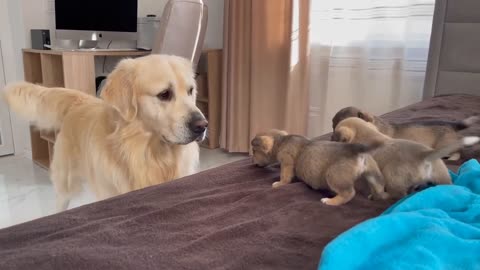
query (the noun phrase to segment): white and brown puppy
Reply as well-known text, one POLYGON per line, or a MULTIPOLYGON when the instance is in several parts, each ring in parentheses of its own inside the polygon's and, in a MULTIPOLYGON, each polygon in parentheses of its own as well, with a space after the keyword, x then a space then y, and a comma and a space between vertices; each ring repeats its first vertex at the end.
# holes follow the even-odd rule
MULTIPOLYGON (((302 136, 290 135, 283 131, 273 130, 268 132, 258 134, 251 142, 253 149, 253 160, 255 164, 262 167, 280 162, 281 172, 280 181, 274 182, 272 186, 276 188, 290 183, 295 176, 314 189, 329 189, 337 194, 332 198, 323 198, 322 202, 328 205, 341 205, 350 201, 355 195, 355 183, 363 174, 368 174, 371 191, 383 193, 384 188, 382 179, 379 171, 375 164, 369 164, 369 157, 368 152, 376 148, 379 144, 368 146, 360 144, 347 144, 325 141, 312 141, 302 136)), ((375 196, 382 196, 382 194, 371 194, 375 196)))
POLYGON ((50 168, 52 181, 57 193, 57 210, 65 210, 71 198, 81 190, 82 182, 86 181, 99 200, 134 190, 172 180, 195 172, 199 159, 199 150, 196 141, 204 138, 208 122, 196 106, 196 87, 191 63, 187 60, 179 57, 162 55, 151 55, 135 59, 122 60, 108 77, 101 99, 73 90, 62 88, 49 88, 23 82, 8 85, 5 90, 5 98, 11 109, 31 121, 40 129, 59 131, 55 144, 53 158, 50 168))
POLYGON ((479 143, 480 137, 465 137, 454 142, 439 149, 433 149, 427 146, 410 140, 396 139, 391 138, 380 132, 373 124, 356 117, 352 117, 344 120, 337 124, 331 140, 348 143, 358 143, 365 144, 380 143, 383 145, 370 153, 378 165, 384 178, 386 191, 391 198, 399 198, 405 196, 412 187, 429 182, 436 184, 451 184, 452 182, 446 166, 441 158, 450 154, 464 147, 479 143))
MULTIPOLYGON (((467 118, 462 121, 446 121, 430 120, 416 121, 398 124, 390 123, 370 113, 355 107, 346 107, 337 112, 332 121, 332 126, 334 130, 338 124, 343 120, 350 117, 357 117, 371 123, 382 133, 393 138, 410 140, 418 142, 435 149, 438 149, 458 141, 462 136, 457 132, 468 128, 472 125, 480 120, 480 117, 474 116, 467 118)), ((461 157, 457 154, 451 157, 450 159, 457 159, 461 157)))

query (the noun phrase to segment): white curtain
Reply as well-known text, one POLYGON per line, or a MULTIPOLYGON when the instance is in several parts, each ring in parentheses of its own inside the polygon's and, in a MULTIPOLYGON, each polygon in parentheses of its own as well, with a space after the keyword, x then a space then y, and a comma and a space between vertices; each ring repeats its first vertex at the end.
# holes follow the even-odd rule
POLYGON ((357 106, 376 114, 381 114, 421 100, 422 96, 434 6, 434 0, 311 0, 310 27, 310 103, 308 135, 312 137, 331 131, 331 119, 338 110, 347 106, 357 106))

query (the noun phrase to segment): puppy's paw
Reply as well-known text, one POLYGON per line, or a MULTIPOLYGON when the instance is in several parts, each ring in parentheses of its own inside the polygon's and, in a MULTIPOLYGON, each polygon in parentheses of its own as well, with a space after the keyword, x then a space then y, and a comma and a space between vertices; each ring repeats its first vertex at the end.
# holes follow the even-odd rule
POLYGON ((273 188, 277 188, 282 186, 285 185, 285 184, 279 181, 277 181, 273 183, 272 186, 273 188))
POLYGON ((381 192, 383 193, 376 194, 372 194, 368 195, 368 199, 371 200, 385 200, 389 199, 390 195, 386 192, 381 192))
POLYGON ((448 159, 448 160, 455 161, 459 160, 461 157, 459 153, 455 153, 451 155, 448 159))
POLYGON ((332 203, 332 199, 330 198, 323 198, 322 197, 321 202, 327 205, 335 205, 333 204, 332 203))

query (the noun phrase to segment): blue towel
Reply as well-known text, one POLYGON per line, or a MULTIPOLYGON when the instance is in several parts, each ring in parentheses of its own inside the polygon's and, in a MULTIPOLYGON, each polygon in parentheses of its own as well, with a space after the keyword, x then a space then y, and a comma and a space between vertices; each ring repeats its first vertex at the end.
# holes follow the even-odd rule
POLYGON ((378 217, 364 222, 343 233, 325 247, 320 261, 319 269, 326 270, 333 269, 337 270, 366 269, 409 269, 443 269, 447 270, 458 269, 466 270, 471 269, 480 269, 480 165, 477 160, 470 160, 462 165, 459 170, 458 175, 451 173, 454 185, 445 185, 433 187, 412 195, 398 202, 378 217))

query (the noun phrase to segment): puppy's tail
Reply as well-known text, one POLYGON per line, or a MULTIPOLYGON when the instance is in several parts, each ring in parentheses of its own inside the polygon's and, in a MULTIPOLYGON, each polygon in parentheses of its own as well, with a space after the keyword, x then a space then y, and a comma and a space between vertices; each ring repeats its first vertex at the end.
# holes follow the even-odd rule
POLYGON ((456 152, 464 147, 469 146, 471 146, 480 142, 480 137, 474 136, 467 136, 457 141, 456 142, 446 146, 439 149, 431 150, 426 152, 424 158, 425 160, 430 161, 436 160, 448 156, 453 153, 456 152))
POLYGON ((480 122, 480 116, 471 116, 459 122, 455 123, 454 128, 457 131, 463 130, 468 128, 472 126, 474 124, 478 122, 480 122))
POLYGON ((425 181, 411 186, 408 188, 407 193, 408 194, 416 193, 424 190, 428 188, 436 186, 436 183, 435 183, 431 181, 425 181))
POLYGON ((62 123, 64 118, 71 109, 82 104, 96 102, 100 102, 100 100, 92 96, 90 96, 79 91, 61 88, 49 88, 25 82, 18 82, 7 85, 4 90, 3 96, 12 111, 17 113, 26 119, 33 122, 34 125, 41 129, 59 129, 62 123))
POLYGON ((375 141, 369 144, 352 143, 348 144, 348 146, 349 150, 355 155, 359 154, 366 153, 370 152, 382 146, 384 142, 380 141, 375 141))

